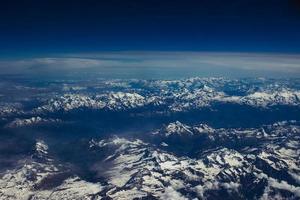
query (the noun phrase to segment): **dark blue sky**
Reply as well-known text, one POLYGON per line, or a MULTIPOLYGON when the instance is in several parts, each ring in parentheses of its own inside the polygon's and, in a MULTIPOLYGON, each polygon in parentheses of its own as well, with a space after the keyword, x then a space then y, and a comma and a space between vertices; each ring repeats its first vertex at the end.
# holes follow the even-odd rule
POLYGON ((184 51, 242 52, 267 52, 300 53, 300 1, 296 0, 171 0, 84 0, 80 1, 46 0, 7 0, 7 2, 1 0, 0 11, 0 53, 2 57, 27 56, 33 56, 46 54, 109 51, 131 50, 184 51))

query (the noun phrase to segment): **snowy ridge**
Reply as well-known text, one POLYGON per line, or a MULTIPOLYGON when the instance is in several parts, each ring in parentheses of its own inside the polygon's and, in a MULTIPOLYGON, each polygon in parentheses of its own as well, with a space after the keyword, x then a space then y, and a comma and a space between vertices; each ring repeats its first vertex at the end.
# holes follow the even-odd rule
POLYGON ((210 135, 214 138, 213 142, 223 141, 225 146, 227 139, 231 144, 231 138, 245 140, 252 138, 258 138, 260 142, 253 146, 244 144, 243 148, 232 148, 220 145, 216 148, 208 148, 203 151, 199 151, 197 157, 180 156, 161 149, 156 145, 137 139, 129 139, 117 137, 99 140, 95 139, 90 140, 88 150, 95 152, 105 152, 106 157, 100 158, 102 162, 97 162, 93 169, 99 176, 104 178, 105 183, 91 182, 82 179, 75 175, 68 174, 68 168, 55 160, 51 155, 48 145, 42 140, 37 139, 32 156, 20 162, 20 167, 5 172, 0 178, 0 199, 66 199, 130 199, 139 198, 162 199, 214 199, 222 196, 228 198, 249 199, 300 198, 300 165, 299 161, 300 153, 300 128, 295 121, 285 121, 255 129, 214 129, 204 124, 191 126, 178 122, 171 123, 161 130, 168 130, 182 138, 191 134, 210 135))
POLYGON ((144 106, 146 102, 145 98, 142 96, 136 93, 129 93, 118 92, 114 93, 110 93, 107 95, 99 95, 95 98, 98 98, 102 100, 102 102, 105 102, 105 108, 107 108, 111 110, 121 110, 134 108, 144 106))
POLYGON ((278 91, 269 91, 257 92, 253 93, 241 98, 239 101, 239 103, 247 104, 248 105, 260 107, 264 107, 276 105, 292 105, 297 106, 295 105, 300 105, 300 92, 296 91, 290 90, 284 88, 278 91))
POLYGON ((23 161, 19 169, 7 171, 4 176, 1 177, 0 182, 0 199, 28 199, 33 194, 32 190, 38 185, 42 183, 42 181, 52 174, 58 173, 59 169, 53 164, 53 160, 48 157, 48 146, 42 141, 38 141, 36 144, 36 148, 33 157, 23 161), (39 162, 41 160, 44 162, 39 162))
POLYGON ((99 102, 87 96, 75 94, 67 94, 62 96, 55 99, 51 99, 48 103, 48 104, 37 108, 36 111, 37 112, 48 111, 46 112, 64 111, 68 111, 80 108, 83 108, 100 109, 104 107, 103 103, 99 101, 99 102))
POLYGON ((214 102, 218 101, 222 101, 226 95, 222 92, 215 91, 214 89, 204 85, 201 89, 189 90, 185 88, 181 91, 179 93, 175 93, 169 98, 172 98, 174 102, 171 106, 170 104, 170 109, 173 111, 182 111, 187 109, 196 108, 208 107, 214 102))
POLYGON ((18 127, 34 125, 40 124, 57 123, 62 121, 58 119, 50 119, 52 118, 46 119, 42 118, 38 116, 37 117, 33 117, 26 119, 16 119, 13 121, 6 125, 6 127, 10 128, 14 128, 18 127))
POLYGON ((75 176, 68 178, 66 169, 62 166, 54 161, 54 160, 49 154, 47 145, 44 141, 40 140, 36 142, 34 154, 30 158, 20 161, 20 167, 13 170, 6 171, 5 174, 0 176, 0 200, 16 200, 39 199, 43 200, 50 199, 54 200, 63 199, 96 199, 97 197, 101 198, 98 194, 102 189, 102 185, 86 182, 75 176), (57 181, 61 183, 56 187, 57 181))
POLYGON ((167 137, 173 134, 184 135, 184 134, 191 135, 193 134, 191 130, 189 129, 192 128, 188 126, 181 123, 182 122, 177 121, 174 123, 170 123, 168 126, 167 124, 165 136, 167 136, 167 137))
MULTIPOLYGON (((300 131, 299 127, 289 127, 296 132, 290 134, 289 139, 284 148, 274 144, 272 148, 278 148, 277 150, 271 149, 270 145, 257 151, 257 149, 242 149, 241 151, 225 148, 219 148, 206 151, 199 155, 199 159, 194 159, 187 157, 181 157, 162 151, 151 145, 138 140, 129 141, 123 138, 115 138, 108 140, 92 141, 91 148, 105 148, 114 149, 111 155, 106 158, 104 161, 112 167, 102 175, 107 178, 109 184, 113 185, 112 189, 107 191, 106 195, 114 199, 118 199, 150 197, 160 199, 167 196, 175 196, 179 199, 188 199, 199 198, 210 199, 215 196, 226 195, 230 198, 234 196, 243 199, 284 197, 286 191, 290 195, 299 198, 299 166, 299 162, 296 158, 300 156, 297 135, 300 131), (285 181, 275 174, 285 172, 289 173, 285 181), (250 192, 262 187, 265 189, 260 193, 250 192), (242 188, 248 188, 253 188, 244 191, 242 188), (270 174, 270 170, 275 171, 270 174)), ((289 129, 281 127, 269 133, 278 141, 278 137, 289 132, 289 129)), ((259 135, 258 132, 253 130, 251 134, 247 131, 250 135, 259 135)))
POLYGON ((6 117, 14 115, 22 114, 23 113, 22 108, 22 104, 18 103, 0 103, 0 117, 6 117))
POLYGON ((90 97, 85 95, 75 94, 69 94, 59 97, 55 99, 51 99, 46 105, 39 107, 34 111, 41 112, 45 111, 50 112, 61 111, 65 111, 65 112, 73 110, 83 108, 94 109, 98 109, 119 110, 130 109, 143 106, 146 102, 144 97, 136 93, 130 93, 116 92, 118 93, 113 93, 98 95, 94 97, 90 97))
POLYGON ((251 79, 249 83, 245 80, 232 80, 221 78, 193 78, 191 79, 168 81, 161 80, 155 81, 138 81, 128 80, 105 83, 108 85, 114 84, 121 85, 127 85, 129 89, 132 84, 140 85, 129 90, 123 87, 119 88, 115 92, 93 93, 92 94, 84 93, 80 94, 80 91, 74 94, 65 94, 51 99, 45 104, 33 110, 39 113, 43 112, 68 111, 84 108, 95 109, 120 110, 125 110, 144 107, 150 105, 157 106, 159 110, 161 105, 165 105, 171 112, 179 112, 210 107, 216 104, 233 104, 246 105, 259 108, 266 108, 279 105, 292 106, 300 106, 300 90, 289 88, 285 86, 280 87, 265 83, 264 81, 253 83, 253 87, 250 87, 251 79), (233 91, 243 95, 238 95, 227 93, 226 90, 233 91))
POLYGON ((201 124, 194 126, 190 126, 180 122, 181 121, 176 121, 170 123, 157 132, 152 133, 155 135, 158 134, 162 136, 168 137, 173 136, 183 136, 181 137, 188 136, 192 136, 199 135, 203 133, 212 133, 216 130, 206 124, 201 124))

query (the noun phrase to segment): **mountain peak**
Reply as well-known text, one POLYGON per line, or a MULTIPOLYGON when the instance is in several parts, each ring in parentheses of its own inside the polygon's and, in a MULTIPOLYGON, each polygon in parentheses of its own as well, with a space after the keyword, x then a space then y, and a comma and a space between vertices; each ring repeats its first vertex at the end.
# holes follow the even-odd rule
POLYGON ((165 130, 166 132, 165 131, 165 136, 167 136, 167 137, 175 134, 176 135, 193 135, 193 132, 191 131, 191 127, 180 122, 181 121, 177 121, 172 123, 171 123, 166 126, 165 130))

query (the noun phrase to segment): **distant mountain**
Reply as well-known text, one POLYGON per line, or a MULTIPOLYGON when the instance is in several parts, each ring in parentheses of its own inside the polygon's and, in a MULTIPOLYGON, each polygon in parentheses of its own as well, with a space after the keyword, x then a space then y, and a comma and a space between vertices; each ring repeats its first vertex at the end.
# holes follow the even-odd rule
POLYGON ((179 80, 64 80, 48 81, 29 80, 11 81, 9 88, 6 84, 0 84, 0 130, 0 200, 69 199, 112 200, 129 199, 159 199, 163 200, 184 199, 206 199, 210 200, 227 199, 263 200, 268 199, 300 199, 300 79, 264 79, 191 78, 179 80))
MULTIPOLYGON (((229 90, 225 84, 227 80, 210 78, 212 79, 191 79, 176 81, 167 81, 143 82, 143 85, 132 89, 135 92, 113 92, 98 94, 81 94, 77 92, 74 94, 70 93, 47 100, 46 104, 34 109, 37 113, 45 112, 68 111, 85 108, 90 109, 103 109, 119 111, 137 108, 145 107, 150 105, 160 107, 162 105, 166 106, 170 111, 177 112, 194 109, 200 109, 204 107, 209 107, 213 104, 233 104, 246 105, 256 107, 266 108, 272 106, 282 105, 293 106, 300 106, 300 91, 294 89, 283 87, 270 87, 270 85, 262 83, 258 84, 259 88, 254 92, 252 87, 245 91, 245 82, 234 81, 235 93, 240 95, 229 94, 221 90, 229 90)), ((124 81, 127 86, 135 83, 128 81, 124 81)))

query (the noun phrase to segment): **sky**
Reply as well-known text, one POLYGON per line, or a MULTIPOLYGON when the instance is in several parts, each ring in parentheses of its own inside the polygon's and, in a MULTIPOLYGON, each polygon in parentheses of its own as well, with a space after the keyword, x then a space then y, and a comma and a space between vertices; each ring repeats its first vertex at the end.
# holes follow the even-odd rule
MULTIPOLYGON (((184 67, 186 62, 195 64, 203 58, 202 65, 211 66, 237 65, 252 66, 256 63, 256 70, 260 63, 268 61, 278 63, 273 69, 277 71, 280 64, 282 69, 292 66, 292 72, 297 71, 294 65, 298 64, 298 54, 300 54, 300 0, 294 0, 140 0, 74 0, 70 1, 64 0, 8 0, 1 1, 0 12, 0 74, 26 72, 24 66, 34 65, 30 69, 42 68, 46 66, 57 69, 47 62, 60 62, 64 70, 75 56, 80 66, 85 58, 86 66, 103 67, 116 65, 108 62, 99 61, 99 57, 118 57, 122 55, 118 62, 122 66, 130 64, 137 65, 132 60, 132 56, 138 57, 139 62, 149 66, 149 57, 153 60, 161 51, 165 57, 156 60, 154 65, 184 67), (175 62, 170 62, 170 57, 177 58, 180 53, 182 60, 175 62), (91 64, 86 55, 96 63, 91 64), (207 62, 209 52, 211 60, 207 62), (217 55, 219 61, 214 61, 217 55), (148 58, 140 57, 145 54, 148 58), (19 66, 23 61, 24 67, 19 66), (125 54, 129 58, 124 58, 125 54), (241 63, 242 59, 246 63, 241 63)), ((266 71, 264 67, 261 71, 266 71)))

